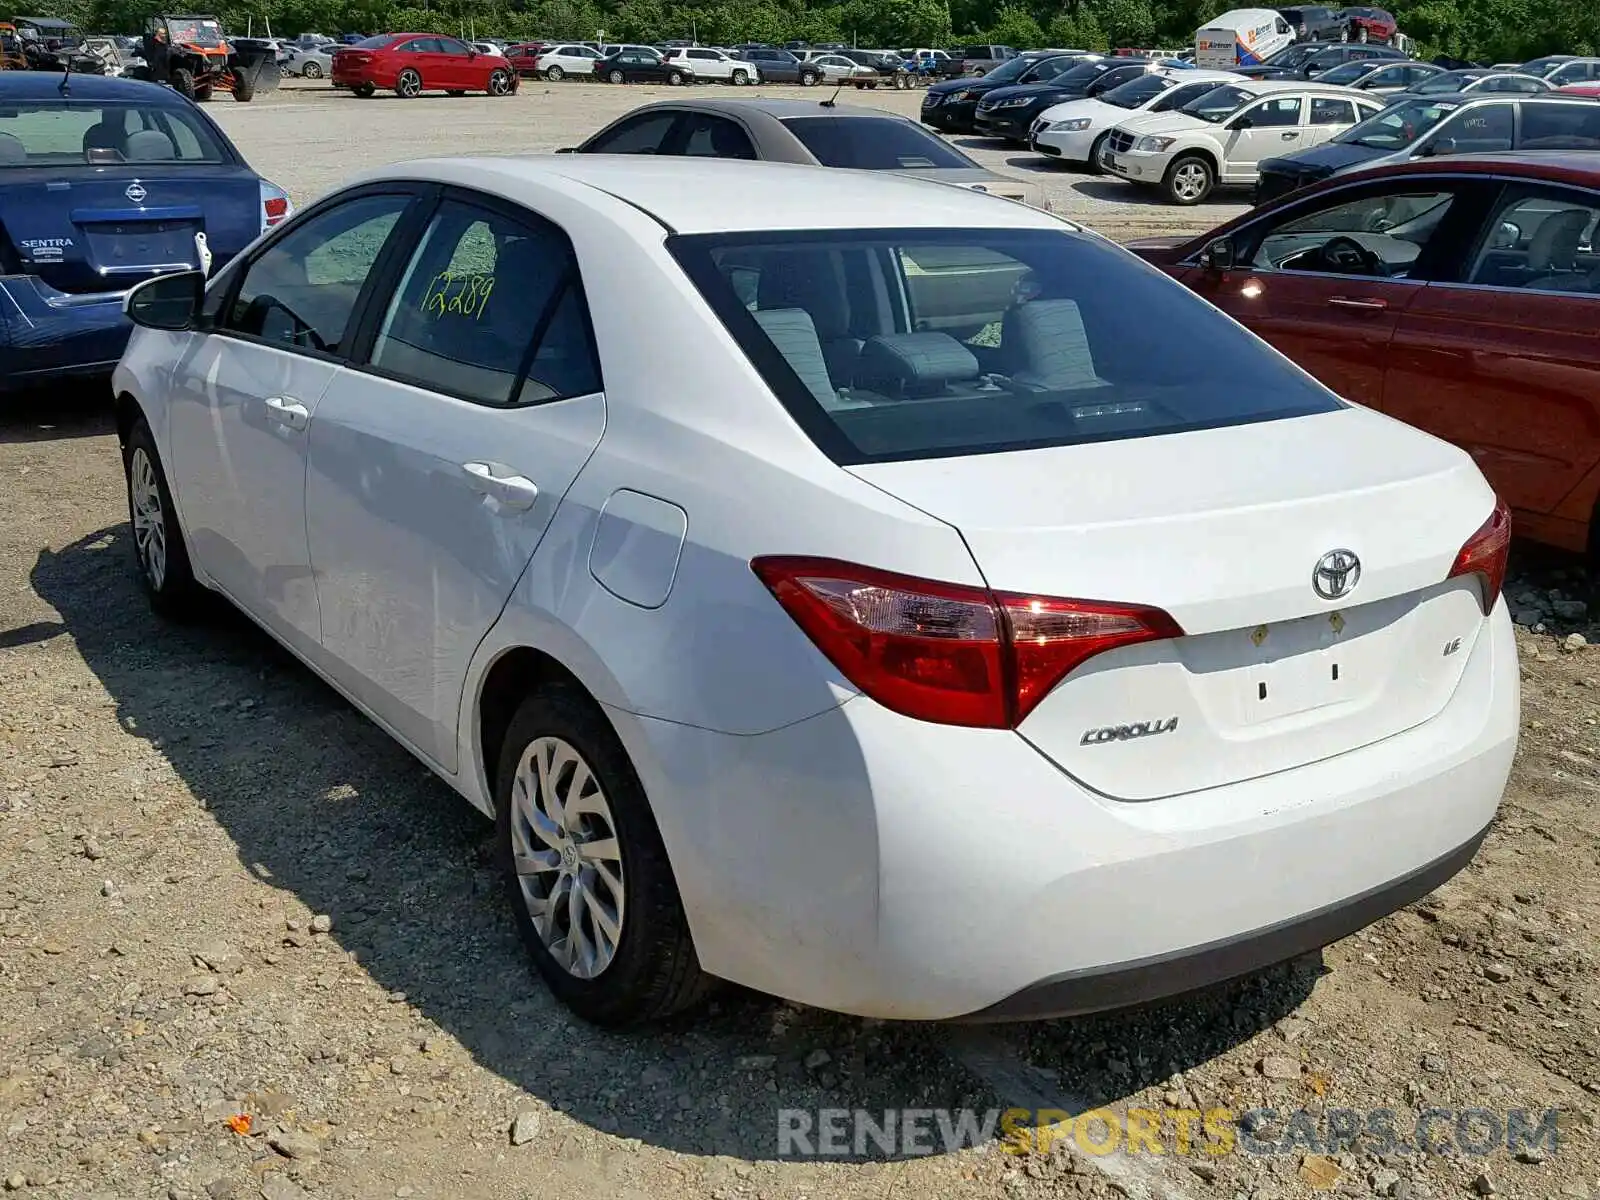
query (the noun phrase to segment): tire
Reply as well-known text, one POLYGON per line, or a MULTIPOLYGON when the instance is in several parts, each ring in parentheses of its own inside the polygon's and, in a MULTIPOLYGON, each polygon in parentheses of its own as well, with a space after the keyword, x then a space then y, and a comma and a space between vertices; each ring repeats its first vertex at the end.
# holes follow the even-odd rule
POLYGON ((735 69, 731 74, 730 80, 733 85, 741 87, 746 86, 750 83, 750 78, 748 72, 742 69, 735 69))
POLYGON ((501 69, 493 70, 488 80, 487 89, 488 96, 501 97, 512 94, 516 89, 516 78, 513 74, 501 69))
POLYGON ((373 97, 376 90, 375 85, 368 83, 354 85, 351 89, 353 95, 359 98, 366 99, 373 97))
POLYGON ((322 70, 319 64, 313 61, 306 63, 303 69, 302 74, 304 78, 313 79, 320 79, 323 74, 322 70))
POLYGON ((681 86, 685 84, 686 80, 682 72, 674 71, 668 74, 667 83, 671 86, 681 86))
POLYGON ((904 90, 908 89, 910 85, 907 76, 902 73, 897 73, 893 78, 893 87, 897 90, 904 90))
POLYGON ((813 87, 818 85, 821 81, 821 76, 815 72, 802 72, 798 78, 799 85, 803 87, 813 87))
POLYGON ((614 69, 607 73, 607 81, 612 84, 621 84, 625 82, 624 72, 614 69))
POLYGON ((158 452, 147 421, 140 415, 135 422, 122 449, 135 563, 142 586, 155 613, 172 620, 193 616, 204 592, 195 579, 158 452))
POLYGON ((544 74, 547 81, 554 82, 560 82, 564 77, 565 73, 561 67, 557 66, 551 66, 545 70, 544 74))
POLYGON ((410 67, 402 70, 396 78, 395 91, 400 98, 410 99, 418 97, 422 91, 422 81, 419 73, 410 67))
POLYGON ((232 94, 236 102, 250 102, 255 97, 256 83, 254 76, 236 73, 234 78, 232 94))
POLYGON ((196 95, 195 77, 192 72, 185 68, 180 68, 171 69, 169 76, 169 82, 174 91, 192 100, 196 95))
POLYGON ((1101 175, 1105 174, 1105 170, 1100 164, 1100 155, 1110 131, 1108 130, 1100 135, 1093 141, 1089 153, 1088 168, 1091 174, 1101 175))
POLYGON ((1162 181, 1162 189, 1171 203, 1183 206, 1198 204, 1207 198, 1215 186, 1215 170, 1204 158, 1190 154, 1181 156, 1170 165, 1162 181))
POLYGON ((517 927, 536 969, 556 997, 581 1018, 599 1026, 616 1028, 659 1020, 696 1003, 713 984, 701 971, 666 852, 643 789, 619 739, 601 710, 578 691, 558 685, 529 696, 512 717, 502 748, 496 777, 497 851, 517 927), (579 888, 593 902, 577 915, 582 936, 574 943, 568 899, 579 888), (585 811, 573 814, 581 770, 595 788, 580 784, 585 811), (543 933, 534 912, 546 904, 543 933), (601 854, 582 851, 605 844, 601 854), (535 819, 549 832, 536 832, 535 819), (518 874, 519 856, 526 874, 518 874))
POLYGON ((1368 30, 1364 25, 1357 29, 1355 41, 1362 44, 1368 43, 1370 39, 1370 35, 1368 30))
POLYGON ((1348 43, 1350 40, 1350 31, 1348 27, 1340 29, 1339 40, 1342 43, 1348 43))
POLYGON ((200 85, 195 88, 193 99, 197 102, 202 103, 211 101, 213 93, 213 88, 209 85, 200 85))

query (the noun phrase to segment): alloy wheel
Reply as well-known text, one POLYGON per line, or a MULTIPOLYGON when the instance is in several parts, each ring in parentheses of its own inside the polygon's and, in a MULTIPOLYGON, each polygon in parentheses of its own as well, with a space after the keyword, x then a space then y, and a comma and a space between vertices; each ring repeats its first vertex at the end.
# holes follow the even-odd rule
POLYGON ((534 738, 523 753, 513 779, 511 799, 511 844, 520 893, 532 923, 551 958, 576 979, 593 979, 605 971, 615 955, 625 922, 625 885, 620 845, 613 814, 601 785, 582 755, 569 742, 557 737, 534 738))
POLYGON ((504 71, 497 70, 492 72, 488 82, 488 91, 491 96, 505 96, 511 89, 510 79, 504 71))
POLYGON ((129 483, 133 528, 138 559, 153 589, 159 593, 165 582, 167 566, 166 526, 159 485, 154 465, 142 447, 136 447, 131 454, 129 464, 129 483))
POLYGON ((402 72, 397 82, 397 90, 403 97, 413 98, 419 95, 421 91, 421 78, 413 71, 407 70, 402 72))
POLYGON ((1186 163, 1178 167, 1174 173, 1173 190, 1183 201, 1197 201, 1203 196, 1206 186, 1206 172, 1204 167, 1196 163, 1186 163))

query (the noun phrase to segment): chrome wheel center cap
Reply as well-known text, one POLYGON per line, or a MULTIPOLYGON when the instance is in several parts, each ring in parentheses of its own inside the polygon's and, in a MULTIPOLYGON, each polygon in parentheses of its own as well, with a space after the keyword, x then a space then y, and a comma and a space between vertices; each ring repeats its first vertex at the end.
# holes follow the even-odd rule
POLYGON ((568 842, 561 851, 561 868, 567 872, 575 872, 578 866, 579 858, 578 851, 575 843, 568 842))

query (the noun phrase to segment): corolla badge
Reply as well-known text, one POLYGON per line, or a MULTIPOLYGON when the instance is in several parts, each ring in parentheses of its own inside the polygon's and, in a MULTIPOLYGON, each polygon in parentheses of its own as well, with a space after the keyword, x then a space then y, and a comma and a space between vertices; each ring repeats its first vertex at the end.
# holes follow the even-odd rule
POLYGON ((1324 554, 1318 561, 1313 571, 1312 580, 1314 589, 1319 596, 1328 600, 1338 599, 1353 591, 1360 579, 1361 563, 1356 554, 1348 549, 1337 549, 1324 554))
POLYGON ((1080 745, 1092 745, 1130 740, 1174 732, 1178 726, 1178 716, 1138 722, 1123 725, 1086 730, 1082 735, 1080 745))
POLYGON ((131 184, 126 188, 125 193, 126 198, 136 204, 140 204, 147 198, 147 191, 143 186, 136 182, 131 184))

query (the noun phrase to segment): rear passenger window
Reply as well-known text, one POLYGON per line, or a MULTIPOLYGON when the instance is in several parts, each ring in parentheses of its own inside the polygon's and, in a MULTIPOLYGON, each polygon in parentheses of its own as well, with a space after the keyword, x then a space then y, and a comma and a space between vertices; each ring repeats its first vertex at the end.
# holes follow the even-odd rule
POLYGON ((755 160, 757 155, 753 145, 743 130, 731 120, 702 113, 695 113, 686 118, 687 129, 681 154, 688 156, 712 157, 749 160, 755 160))
POLYGON ((1312 125, 1329 125, 1354 124, 1356 120, 1354 105, 1350 101, 1320 97, 1314 97, 1311 102, 1310 121, 1312 125))
POLYGON ((412 198, 404 195, 374 195, 354 199, 312 217, 284 234, 247 266, 221 327, 286 346, 335 354, 343 352, 355 307, 367 278, 387 240, 412 198))
POLYGON ((458 201, 447 201, 440 208, 404 274, 381 327, 369 361, 378 371, 461 399, 498 406, 535 403, 599 391, 600 375, 575 257, 566 236, 552 224, 511 218, 458 201))
POLYGON ((1558 149, 1600 149, 1600 105, 1591 102, 1577 103, 1545 104, 1530 102, 1522 107, 1522 133, 1517 148, 1523 150, 1558 149))

